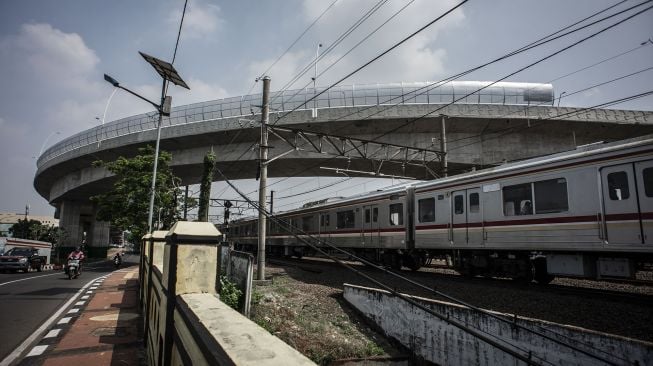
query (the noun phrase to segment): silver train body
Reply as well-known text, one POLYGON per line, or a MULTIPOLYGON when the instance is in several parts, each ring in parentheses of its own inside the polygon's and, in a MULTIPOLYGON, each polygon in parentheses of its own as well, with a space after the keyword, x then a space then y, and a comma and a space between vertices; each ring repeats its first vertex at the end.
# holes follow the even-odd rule
MULTIPOLYGON (((417 183, 276 214, 277 218, 297 229, 292 235, 273 222, 269 225, 267 246, 272 252, 302 256, 308 249, 300 238, 307 238, 306 234, 397 268, 406 267, 417 269, 433 258, 446 258, 448 263, 462 273, 474 275, 505 276, 547 283, 556 275, 592 278, 610 277, 633 278, 637 269, 651 264, 653 255, 653 135, 621 142, 580 147, 575 150, 426 182, 417 183)), ((230 240, 245 246, 257 246, 256 219, 245 219, 230 223, 230 240)))

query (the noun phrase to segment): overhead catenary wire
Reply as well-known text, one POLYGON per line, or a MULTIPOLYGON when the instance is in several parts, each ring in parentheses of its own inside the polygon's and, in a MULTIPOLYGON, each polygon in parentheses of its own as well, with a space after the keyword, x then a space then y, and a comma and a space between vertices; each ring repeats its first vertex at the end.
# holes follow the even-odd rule
MULTIPOLYGON (((407 95, 419 96, 441 86, 450 81, 452 81, 493 64, 517 55, 532 49, 562 38, 607 20, 643 5, 652 0, 648 0, 580 27, 567 32, 564 32, 569 29, 601 14, 627 1, 625 0, 608 7, 550 34, 497 58, 462 72, 426 85, 408 93, 403 93, 386 101, 387 102, 395 100, 400 100, 397 103, 386 106, 379 111, 365 117, 364 119, 368 119, 386 110, 402 103, 402 99, 407 95)), ((359 110, 339 117, 335 120, 341 120, 355 114, 359 114, 377 106, 370 106, 359 110)), ((464 98, 481 90, 479 89, 463 97, 464 98)), ((448 104, 454 104, 454 101, 448 104)), ((310 102, 309 99, 306 103, 310 102)), ((555 79, 549 82, 557 80, 555 79)))
POLYGON ((314 19, 312 23, 304 29, 304 31, 292 42, 290 46, 288 46, 284 52, 280 55, 275 60, 266 70, 259 74, 252 86, 249 90, 247 94, 250 94, 253 89, 258 81, 264 76, 285 56, 313 26, 334 6, 339 0, 334 0, 326 9, 322 11, 318 17, 314 19))
POLYGON ((296 110, 301 106, 315 99, 334 86, 345 80, 384 56, 409 40, 429 27, 453 12, 469 1, 470 0, 464 0, 459 3, 415 31, 390 47, 373 58, 349 73, 334 83, 329 87, 318 93, 317 93, 311 98, 299 106, 294 108, 272 124, 277 124, 280 119, 296 110))
MULTIPOLYGON (((584 20, 589 19, 601 13, 606 11, 608 9, 603 9, 603 10, 584 19, 584 20)), ((289 178, 284 179, 274 183, 272 185, 277 184, 289 178)), ((623 1, 619 3, 610 7, 609 9, 613 7, 622 3, 623 3, 623 1)), ((562 29, 564 30, 568 29, 572 26, 568 26, 564 28, 562 29)), ((538 41, 531 43, 531 45, 536 45, 538 41)), ((552 34, 554 35, 559 33, 563 30, 554 33, 552 34)), ((578 24, 583 21, 582 20, 580 21, 573 24, 578 24)), ((546 37, 543 39, 549 38, 552 36, 550 35, 546 37)), ((572 32, 562 35, 563 36, 567 35, 572 32)), ((241 157, 246 153, 246 152, 241 155, 241 157)), ((593 24, 597 23, 595 22, 596 23, 591 23, 593 24)))
MULTIPOLYGON (((653 6, 650 6, 646 8, 628 16, 627 17, 605 27, 562 48, 519 69, 506 75, 501 78, 486 85, 470 92, 456 99, 449 103, 440 106, 420 116, 411 119, 373 138, 372 141, 375 141, 407 126, 417 121, 427 117, 461 100, 469 96, 517 74, 523 71, 547 60, 597 36, 647 11, 651 10, 653 6)), ((330 161, 335 158, 329 158, 321 161, 304 170, 307 170, 319 165, 326 161, 330 161)), ((650 2, 653 0, 649 0, 635 6, 637 7, 650 2)), ((634 9, 632 7, 626 10, 634 9)), ((623 11, 618 13, 619 14, 623 13, 623 11)))
POLYGON ((327 47, 318 57, 310 62, 289 80, 284 85, 271 99, 270 103, 272 103, 296 82, 301 77, 314 67, 315 63, 318 62, 331 52, 342 42, 384 5, 390 0, 380 0, 359 18, 347 29, 342 33, 330 44, 327 47))
MULTIPOLYGON (((321 71, 316 77, 319 78, 343 59, 377 32, 383 27, 407 8, 414 3, 415 0, 411 0, 394 13, 386 20, 353 46, 337 59, 331 63, 321 71)), ((310 85, 314 81, 310 81, 301 88, 297 90, 294 94, 290 96, 290 101, 297 95, 310 85)), ((306 70, 301 73, 302 76, 306 74, 309 70, 306 70)), ((315 62, 319 62, 318 58, 311 66, 314 66, 315 62)))
MULTIPOLYGON (((653 67, 649 67, 644 69, 606 81, 595 84, 566 94, 565 96, 569 96, 573 95, 601 86, 630 77, 640 74, 647 71, 650 71, 653 67)), ((482 135, 487 136, 488 134, 479 134, 475 135, 467 136, 449 140, 448 142, 451 143, 478 138, 482 135)), ((499 133, 510 130, 521 129, 520 127, 509 127, 496 131, 496 130, 489 133, 491 135, 499 133)), ((510 112, 512 113, 502 115, 495 118, 498 119, 509 117, 516 114, 518 112, 510 112)), ((620 104, 625 102, 621 100, 608 105, 620 104)), ((541 106, 544 103, 526 107, 525 108, 541 106)), ((454 150, 458 149, 458 147, 454 147, 449 150, 454 150)), ((585 111, 588 110, 584 108, 579 111, 585 111)), ((569 113, 576 113, 576 111, 568 112, 569 113)), ((596 107, 588 107, 591 108, 599 108, 595 106, 596 107)), ((471 146, 469 145, 463 145, 466 146, 471 146)))
MULTIPOLYGON (((554 40, 559 39, 606 20, 643 5, 652 0, 645 1, 585 25, 562 34, 559 34, 566 31, 571 28, 610 10, 617 6, 627 1, 623 0, 622 1, 596 12, 584 18, 517 49, 507 54, 468 70, 439 81, 435 82, 411 92, 412 93, 426 89, 424 92, 428 92, 428 87, 439 86, 450 80, 453 80, 485 67, 536 47, 541 46, 554 40)), ((406 95, 405 93, 396 97, 390 99, 389 101, 399 99, 400 101, 364 118, 367 119, 381 112, 386 109, 391 108, 401 103, 401 99, 406 95)), ((371 106, 340 117, 334 120, 339 120, 351 115, 361 113, 368 109, 376 107, 371 106)), ((416 121, 429 115, 427 114, 405 123, 407 125, 416 121)), ((293 111, 291 111, 276 120, 274 124, 278 123, 281 119, 293 111)), ((323 91, 323 92, 335 86, 338 83, 334 83, 323 91)), ((461 97, 462 99, 478 91, 478 90, 461 97)), ((288 177, 283 180, 272 183, 277 184, 292 177, 288 177)), ((454 104, 456 100, 442 107, 454 104)), ((304 104, 309 102, 318 95, 308 100, 304 104)), ((294 112, 301 105, 293 109, 294 112)))

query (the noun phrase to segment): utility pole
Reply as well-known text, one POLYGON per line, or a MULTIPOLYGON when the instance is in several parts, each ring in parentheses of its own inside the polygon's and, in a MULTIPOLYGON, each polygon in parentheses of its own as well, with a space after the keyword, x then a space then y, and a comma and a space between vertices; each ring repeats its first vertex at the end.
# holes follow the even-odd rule
POLYGON ((183 220, 186 221, 187 221, 187 214, 188 210, 187 207, 189 190, 189 186, 187 184, 185 187, 185 192, 184 207, 183 220))
POLYGON ((442 158, 441 163, 442 161, 442 172, 444 177, 448 177, 448 168, 447 153, 446 130, 446 116, 441 114, 441 140, 440 138, 441 146, 442 158))
POLYGON ((266 233, 266 217, 264 212, 266 209, 267 167, 268 151, 268 134, 267 127, 269 119, 269 101, 270 79, 267 75, 263 79, 262 111, 261 118, 260 157, 259 161, 260 167, 259 204, 258 232, 259 236, 258 241, 257 280, 265 280, 265 255, 266 233))

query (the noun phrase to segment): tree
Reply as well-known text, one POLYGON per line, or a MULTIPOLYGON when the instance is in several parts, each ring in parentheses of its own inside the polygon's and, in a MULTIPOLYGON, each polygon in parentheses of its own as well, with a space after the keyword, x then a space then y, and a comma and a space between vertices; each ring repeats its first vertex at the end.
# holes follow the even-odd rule
POLYGON ((37 240, 39 231, 41 230, 43 226, 41 222, 37 220, 29 219, 19 219, 18 222, 11 226, 8 230, 12 237, 16 238, 37 240))
POLYGON ((210 203, 211 184, 213 179, 213 175, 215 164, 215 156, 212 151, 205 155, 203 163, 203 173, 201 182, 200 187, 200 196, 198 212, 198 221, 204 222, 208 222, 208 218, 210 203))
MULTIPOLYGON (((97 204, 97 219, 110 222, 114 226, 122 230, 129 230, 133 237, 139 240, 142 236, 148 232, 148 219, 151 183, 154 158, 154 149, 150 146, 139 149, 139 155, 132 158, 120 157, 113 162, 95 161, 94 166, 104 167, 115 175, 116 180, 112 189, 108 192, 91 197, 91 200, 97 204)), ((154 221, 161 217, 160 228, 170 228, 180 217, 181 190, 179 189, 180 179, 174 176, 169 164, 173 155, 164 151, 160 151, 157 172, 157 178, 155 186, 154 221)))

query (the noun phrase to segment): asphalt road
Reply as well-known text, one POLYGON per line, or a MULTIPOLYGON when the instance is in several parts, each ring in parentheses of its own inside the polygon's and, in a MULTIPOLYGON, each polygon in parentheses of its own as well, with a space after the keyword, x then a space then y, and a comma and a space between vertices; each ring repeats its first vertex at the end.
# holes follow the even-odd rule
POLYGON ((63 270, 23 273, 0 273, 0 360, 2 360, 31 335, 47 320, 69 299, 78 292, 89 281, 114 271, 113 263, 108 261, 86 264, 82 273, 78 278, 71 280, 64 276, 63 270))

